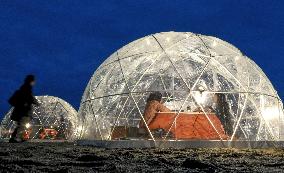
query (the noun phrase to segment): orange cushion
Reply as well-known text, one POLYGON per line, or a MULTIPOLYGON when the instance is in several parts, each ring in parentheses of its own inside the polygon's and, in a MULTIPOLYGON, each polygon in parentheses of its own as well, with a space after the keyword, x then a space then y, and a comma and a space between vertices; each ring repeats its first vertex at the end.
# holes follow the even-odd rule
POLYGON ((223 140, 229 138, 226 135, 222 125, 220 121, 216 115, 212 113, 207 113, 208 119, 205 114, 201 113, 180 113, 176 120, 176 123, 172 124, 173 123, 176 116, 176 113, 172 112, 158 112, 160 113, 156 113, 156 116, 149 126, 150 130, 155 130, 153 129, 161 128, 167 131, 167 133, 171 126, 172 125, 171 131, 175 138, 180 139, 189 139, 210 140, 214 140, 214 139, 218 140, 220 139, 219 134, 223 140), (208 118, 210 119, 214 126, 215 126, 216 130, 215 131, 213 127, 209 122, 208 118), (217 129, 218 133, 216 131, 217 129))

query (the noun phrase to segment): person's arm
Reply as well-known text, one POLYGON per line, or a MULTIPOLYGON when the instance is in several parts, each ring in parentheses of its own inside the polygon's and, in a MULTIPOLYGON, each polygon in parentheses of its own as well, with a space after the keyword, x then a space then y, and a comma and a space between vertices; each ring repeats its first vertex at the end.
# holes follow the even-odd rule
POLYGON ((34 104, 38 106, 40 105, 39 101, 33 96, 32 97, 32 104, 34 104))
MULTIPOLYGON (((156 108, 156 112, 171 112, 171 110, 167 108, 167 107, 160 103, 159 103, 156 108)), ((147 123, 148 126, 151 122, 152 122, 155 117, 155 115, 150 117, 149 118, 146 123, 147 123)))
POLYGON ((157 107, 157 112, 171 112, 171 110, 162 104, 160 102, 159 105, 157 107))
POLYGON ((150 117, 147 121, 146 120, 147 126, 151 123, 155 116, 150 117))

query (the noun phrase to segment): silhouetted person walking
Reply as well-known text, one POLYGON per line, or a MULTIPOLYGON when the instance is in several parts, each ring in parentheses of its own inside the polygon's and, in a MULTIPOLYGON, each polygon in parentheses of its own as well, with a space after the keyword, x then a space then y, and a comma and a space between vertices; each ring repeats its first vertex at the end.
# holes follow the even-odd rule
POLYGON ((20 88, 20 89, 15 92, 9 100, 9 103, 14 107, 13 111, 11 115, 11 120, 16 121, 17 125, 16 129, 15 129, 10 138, 9 142, 13 143, 14 142, 21 142, 23 141, 22 137, 22 133, 24 132, 26 124, 30 122, 32 115, 32 106, 33 104, 37 105, 39 104, 35 97, 33 96, 32 89, 35 84, 35 77, 32 75, 27 75, 24 81, 24 83, 20 88), (20 137, 21 141, 18 140, 20 137))

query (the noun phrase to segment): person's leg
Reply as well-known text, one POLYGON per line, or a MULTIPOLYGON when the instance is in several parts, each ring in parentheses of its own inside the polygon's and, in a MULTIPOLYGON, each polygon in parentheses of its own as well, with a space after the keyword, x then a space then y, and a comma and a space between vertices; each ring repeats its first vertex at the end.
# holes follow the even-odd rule
POLYGON ((30 122, 30 118, 28 117, 25 117, 21 118, 21 119, 19 123, 19 126, 17 134, 17 137, 23 140, 23 135, 26 129, 26 124, 30 122))
POLYGON ((19 122, 16 122, 16 127, 11 135, 11 137, 9 141, 9 142, 13 143, 14 142, 19 142, 17 140, 17 136, 19 129, 20 125, 19 122))
POLYGON ((10 137, 15 139, 17 135, 19 127, 19 122, 17 122, 16 125, 16 127, 11 135, 12 136, 10 137))

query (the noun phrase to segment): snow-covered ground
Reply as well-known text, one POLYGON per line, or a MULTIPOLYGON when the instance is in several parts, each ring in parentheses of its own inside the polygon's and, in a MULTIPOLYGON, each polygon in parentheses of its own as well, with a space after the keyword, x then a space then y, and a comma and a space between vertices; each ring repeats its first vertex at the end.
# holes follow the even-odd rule
POLYGON ((225 149, 136 149, 105 149, 86 146, 76 146, 71 143, 33 143, 11 144, 2 142, 0 145, 0 172, 58 172, 62 173, 67 172, 151 172, 263 172, 282 172, 284 169, 284 150, 247 150, 225 149))

